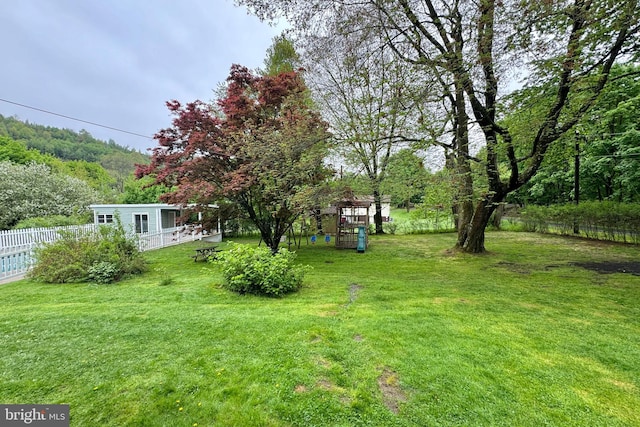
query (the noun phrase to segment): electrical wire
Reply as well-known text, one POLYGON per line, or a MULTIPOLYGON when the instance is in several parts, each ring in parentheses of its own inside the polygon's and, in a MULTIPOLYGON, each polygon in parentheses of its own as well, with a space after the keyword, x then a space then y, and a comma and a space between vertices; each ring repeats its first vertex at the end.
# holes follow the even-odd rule
POLYGON ((131 135, 147 139, 154 139, 149 136, 113 127, 69 116, 35 107, 4 99, 0 98, 0 101, 41 112, 84 123, 104 128, 131 135))

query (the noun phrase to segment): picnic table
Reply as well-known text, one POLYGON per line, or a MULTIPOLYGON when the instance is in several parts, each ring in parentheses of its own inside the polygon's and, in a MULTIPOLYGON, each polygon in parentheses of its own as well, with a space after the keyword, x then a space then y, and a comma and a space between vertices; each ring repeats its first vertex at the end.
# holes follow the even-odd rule
POLYGON ((207 247, 195 249, 196 254, 192 256, 195 262, 200 261, 198 260, 205 261, 207 260, 211 257, 215 258, 217 252, 221 252, 217 248, 217 246, 209 246, 211 247, 207 247))

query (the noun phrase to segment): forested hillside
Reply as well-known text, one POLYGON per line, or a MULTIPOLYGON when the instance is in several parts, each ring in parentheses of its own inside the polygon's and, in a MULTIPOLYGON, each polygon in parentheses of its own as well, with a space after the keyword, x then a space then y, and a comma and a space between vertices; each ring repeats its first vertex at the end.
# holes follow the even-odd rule
POLYGON ((50 154, 62 160, 83 160, 89 162, 100 162, 104 157, 119 153, 126 154, 143 161, 147 156, 135 150, 120 146, 113 139, 106 142, 93 138, 91 134, 83 129, 79 133, 69 129, 63 129, 24 122, 12 117, 5 117, 0 114, 0 135, 7 136, 14 140, 25 142, 27 147, 35 149, 44 154, 50 154))
POLYGON ((77 132, 67 129, 63 129, 24 122, 12 117, 5 117, 0 114, 0 137, 5 136, 19 144, 8 144, 6 140, 0 146, 0 160, 10 160, 16 163, 24 163, 29 160, 47 164, 56 170, 87 181, 95 189, 103 192, 109 188, 119 194, 124 191, 125 182, 135 169, 135 165, 148 163, 148 156, 133 149, 121 146, 112 140, 106 142, 93 138, 90 133, 84 130, 77 132), (19 159, 28 152, 32 153, 27 155, 27 159, 19 159), (51 159, 62 160, 63 166, 51 159), (38 153, 45 157, 40 157, 38 153))
POLYGON ((79 132, 23 122, 15 118, 0 116, 0 200, 7 214, 0 221, 0 229, 16 227, 26 220, 31 221, 35 218, 60 215, 68 217, 71 212, 82 215, 89 203, 102 203, 127 201, 131 203, 157 201, 158 190, 146 190, 132 177, 136 164, 147 164, 150 157, 135 150, 120 146, 112 140, 106 142, 95 139, 85 130, 79 132))

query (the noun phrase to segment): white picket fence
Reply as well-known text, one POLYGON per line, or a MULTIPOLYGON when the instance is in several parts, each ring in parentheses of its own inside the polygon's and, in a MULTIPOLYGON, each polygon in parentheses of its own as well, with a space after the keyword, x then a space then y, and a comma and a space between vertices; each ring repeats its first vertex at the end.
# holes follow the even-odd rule
MULTIPOLYGON (((77 226, 0 231, 0 282, 21 277, 31 268, 34 260, 33 250, 40 244, 53 242, 60 237, 60 231, 71 233, 79 236, 95 232, 97 227, 93 224, 77 226)), ((203 235, 198 231, 199 227, 177 227, 169 229, 165 229, 161 232, 140 234, 136 236, 139 248, 142 251, 157 249, 178 244, 202 239, 203 235)))
POLYGON ((94 232, 97 227, 93 224, 85 224, 87 225, 66 226, 47 228, 35 228, 15 230, 6 230, 0 231, 0 251, 6 250, 23 246, 28 246, 43 243, 49 243, 58 239, 61 232, 66 232, 74 234, 77 236, 94 232))

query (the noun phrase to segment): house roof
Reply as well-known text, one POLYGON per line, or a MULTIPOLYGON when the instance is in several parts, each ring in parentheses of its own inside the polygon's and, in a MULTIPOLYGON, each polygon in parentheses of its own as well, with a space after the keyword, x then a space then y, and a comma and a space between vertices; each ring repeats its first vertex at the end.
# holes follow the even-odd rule
POLYGON ((352 200, 343 200, 336 203, 336 207, 361 207, 366 208, 370 207, 373 202, 368 200, 359 200, 356 199, 352 200))
MULTIPOLYGON (((185 206, 169 204, 158 203, 154 204, 97 204, 89 205, 89 209, 98 209, 121 208, 152 209, 184 209, 185 206)), ((218 208, 218 205, 212 204, 206 206, 212 208, 218 208)), ((195 207, 199 205, 191 204, 185 207, 195 207)))

